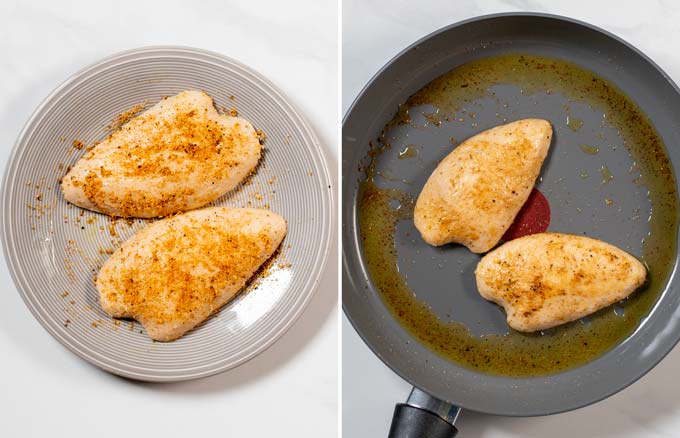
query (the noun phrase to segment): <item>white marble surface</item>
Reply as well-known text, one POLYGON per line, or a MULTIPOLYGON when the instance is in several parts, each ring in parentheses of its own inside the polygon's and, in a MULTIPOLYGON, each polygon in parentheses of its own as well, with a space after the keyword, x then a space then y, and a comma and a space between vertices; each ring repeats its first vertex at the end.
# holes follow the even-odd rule
MULTIPOLYGON (((343 91, 343 114, 364 85, 383 64, 414 41, 443 26, 478 15, 519 10, 546 12, 569 16, 595 24, 624 38, 647 54, 665 70, 676 82, 680 84, 680 58, 677 53, 677 44, 680 40, 680 4, 668 1, 612 1, 574 0, 557 2, 541 1, 481 1, 343 0, 343 91)), ((680 437, 680 380, 677 376, 680 368, 680 346, 645 377, 622 392, 598 404, 568 413, 548 417, 530 418, 504 418, 463 411, 458 422, 461 437, 593 437, 597 436, 636 437, 680 437)), ((343 437, 362 438, 386 436, 395 402, 402 402, 411 388, 379 361, 362 342, 347 320, 343 316, 342 333, 342 357, 343 437)))
MULTIPOLYGON (((337 251, 335 247, 317 294, 303 315, 275 345, 244 366, 211 378, 177 384, 143 384, 116 378, 80 360, 51 338, 34 320, 16 292, 3 259, 0 263, 0 387, 0 437, 118 437, 124 435, 169 437, 192 436, 289 436, 310 437, 337 436, 337 251)), ((22 126, 38 103, 59 83, 76 70, 114 52, 143 45, 178 44, 199 47, 223 53, 258 69, 285 92, 312 124, 323 141, 334 174, 338 161, 337 132, 337 5, 335 1, 217 1, 4 1, 0 3, 0 167, 4 169, 11 147, 22 126)))

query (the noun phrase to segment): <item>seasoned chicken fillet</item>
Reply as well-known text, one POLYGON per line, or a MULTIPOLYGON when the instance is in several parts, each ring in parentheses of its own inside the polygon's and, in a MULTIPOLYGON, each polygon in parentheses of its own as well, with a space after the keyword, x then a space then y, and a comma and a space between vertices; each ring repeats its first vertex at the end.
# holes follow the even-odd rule
POLYGON ((261 148, 257 134, 249 122, 241 118, 222 115, 215 110, 212 99, 204 92, 189 90, 165 99, 131 120, 84 155, 62 179, 62 190, 66 200, 81 207, 114 216, 152 218, 198 208, 218 198, 233 188, 255 168, 260 157, 261 148))
POLYGON ((625 298, 641 286, 646 280, 646 269, 635 257, 612 245, 598 240, 582 236, 554 233, 539 233, 510 241, 484 256, 479 263, 475 272, 478 290, 483 297, 504 307, 509 325, 517 331, 531 332, 550 328, 585 316, 625 298))
POLYGON ((453 242, 464 245, 477 254, 486 252, 497 244, 529 196, 548 151, 552 135, 552 129, 549 121, 538 119, 525 119, 490 129, 466 140, 441 161, 429 178, 422 190, 415 205, 414 218, 415 225, 427 243, 437 246, 453 242))
POLYGON ((286 234, 286 221, 280 216, 267 210, 219 207, 197 210, 155 222, 143 229, 129 240, 104 263, 95 281, 103 310, 114 317, 133 318, 142 324, 151 338, 160 341, 170 341, 178 338, 199 324, 235 296, 262 264, 272 256, 286 234))

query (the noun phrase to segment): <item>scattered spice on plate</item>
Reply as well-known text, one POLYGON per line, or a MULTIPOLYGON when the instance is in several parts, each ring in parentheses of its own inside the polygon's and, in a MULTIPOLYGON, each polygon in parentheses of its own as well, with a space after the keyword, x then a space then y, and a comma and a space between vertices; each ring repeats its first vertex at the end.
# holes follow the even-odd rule
POLYGON ((114 249, 110 248, 104 248, 100 247, 99 250, 99 254, 102 255, 107 254, 105 255, 110 255, 114 253, 115 251, 114 249))
POLYGON ((117 237, 117 232, 115 226, 116 226, 116 222, 115 221, 111 221, 108 225, 108 230, 110 235, 114 237, 117 237))
MULTIPOLYGON (((138 104, 116 116, 112 121, 106 128, 109 131, 115 131, 117 130, 133 118, 140 112, 145 109, 149 102, 145 101, 140 104, 138 104)), ((168 97, 165 95, 164 99, 168 97)))
POLYGON ((268 138, 267 136, 262 130, 258 129, 256 131, 260 144, 264 144, 265 140, 268 138))

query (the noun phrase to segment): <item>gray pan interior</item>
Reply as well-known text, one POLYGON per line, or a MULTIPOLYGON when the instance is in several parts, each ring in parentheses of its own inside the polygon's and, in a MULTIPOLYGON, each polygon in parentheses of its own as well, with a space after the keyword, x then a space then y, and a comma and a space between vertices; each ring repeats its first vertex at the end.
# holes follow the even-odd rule
MULTIPOLYGON (((680 338, 680 294, 673 273, 657 304, 632 335, 603 356, 580 367, 546 377, 514 378, 493 376, 466 369, 432 352, 401 327, 387 310, 367 275, 358 238, 356 207, 359 181, 365 177, 360 169, 370 140, 374 141, 405 99, 436 77, 467 61, 508 52, 526 52, 570 61, 584 67, 615 83, 646 113, 665 143, 674 169, 680 165, 680 123, 680 98, 677 87, 650 59, 617 37, 587 24, 560 17, 537 14, 500 14, 473 19, 444 28, 409 47, 387 64, 364 89, 345 117, 343 128, 343 309, 360 335, 379 358, 404 379, 436 397, 467 409, 496 414, 522 416, 551 414, 584 406, 616 393, 642 376, 667 354, 680 338)), ((598 171, 603 159, 613 174, 625 173, 630 166, 629 157, 619 151, 602 150, 597 161, 580 152, 555 153, 560 142, 592 143, 594 132, 583 129, 575 133, 554 121, 565 119, 558 96, 524 97, 502 86, 495 92, 511 103, 507 115, 510 120, 540 115, 553 121, 556 127, 553 151, 543 169, 539 188, 550 198, 553 218, 549 230, 591 235, 618 244, 639 256, 641 238, 648 232, 644 227, 630 227, 630 215, 620 213, 639 207, 643 210, 650 207, 642 189, 632 184, 611 184, 602 190, 598 171), (616 199, 618 209, 605 206, 605 198, 616 199), (576 208, 583 208, 588 214, 575 214, 576 208), (580 172, 591 174, 590 178, 578 178, 580 172)), ((477 295, 473 272, 480 257, 457 245, 431 248, 419 238, 404 238, 408 234, 419 236, 410 220, 399 222, 395 238, 401 268, 418 297, 432 306, 440 317, 465 323, 477 335, 508 331, 503 312, 477 295)), ((444 126, 434 129, 396 128, 393 150, 379 159, 377 171, 386 170, 398 178, 377 178, 378 185, 400 188, 416 196, 437 162, 451 149, 448 139, 453 133, 444 126), (418 160, 398 160, 396 151, 407 144, 442 144, 419 155, 418 160)), ((491 104, 477 108, 477 125, 457 125, 454 135, 459 141, 501 122, 493 115, 499 109, 491 104)), ((587 125, 598 123, 603 114, 575 102, 573 110, 587 125)))

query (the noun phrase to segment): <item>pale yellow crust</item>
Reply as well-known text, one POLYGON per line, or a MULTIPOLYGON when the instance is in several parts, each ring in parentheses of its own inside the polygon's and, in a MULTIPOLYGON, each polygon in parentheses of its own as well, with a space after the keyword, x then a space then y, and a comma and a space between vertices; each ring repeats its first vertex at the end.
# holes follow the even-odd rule
POLYGON ((217 207, 193 211, 155 222, 142 230, 130 239, 109 258, 102 267, 95 281, 103 310, 114 317, 134 318, 142 324, 153 340, 168 341, 176 339, 202 322, 236 295, 262 264, 272 256, 286 234, 286 221, 280 216, 267 210, 217 207))
POLYGON ((437 246, 454 242, 464 245, 477 254, 486 252, 495 246, 509 227, 531 192, 547 154, 552 136, 552 129, 549 122, 541 119, 525 119, 487 130, 463 142, 441 161, 429 178, 417 199, 414 214, 415 225, 427 243, 437 246))
POLYGON ((212 99, 201 91, 189 90, 163 100, 127 123, 84 155, 62 179, 62 191, 66 200, 81 207, 117 217, 160 217, 200 207, 218 198, 233 188, 255 168, 260 157, 261 147, 256 131, 245 119, 219 114, 214 107, 212 99))
POLYGON ((504 307, 509 325, 517 331, 530 332, 547 329, 580 318, 626 298, 643 284, 646 278, 646 268, 635 257, 612 245, 598 240, 582 236, 554 233, 540 233, 513 240, 500 246, 482 258, 475 271, 478 290, 485 299, 493 301, 504 307))

